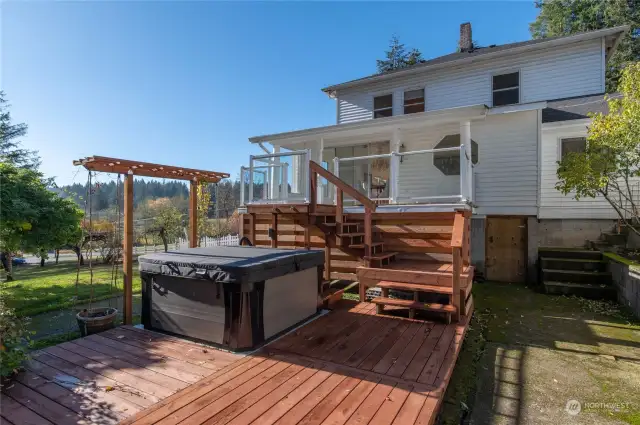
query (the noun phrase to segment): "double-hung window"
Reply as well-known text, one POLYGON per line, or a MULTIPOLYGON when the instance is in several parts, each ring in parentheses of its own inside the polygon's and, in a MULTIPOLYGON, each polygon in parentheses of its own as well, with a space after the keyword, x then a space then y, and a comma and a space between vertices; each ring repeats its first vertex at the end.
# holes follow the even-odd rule
POLYGON ((512 72, 512 73, 493 75, 492 82, 492 89, 493 105, 494 107, 507 105, 518 104, 520 100, 520 76, 519 72, 512 72))
POLYGON ((410 90, 404 92, 404 114, 408 114, 421 112, 425 112, 425 98, 423 89, 418 89, 416 90, 410 90))
POLYGON ((374 97, 374 118, 378 118, 389 117, 393 115, 393 99, 392 94, 385 95, 379 96, 374 97))
POLYGON ((560 147, 561 161, 568 153, 580 153, 585 152, 586 148, 586 137, 572 137, 570 138, 562 138, 560 141, 560 147))

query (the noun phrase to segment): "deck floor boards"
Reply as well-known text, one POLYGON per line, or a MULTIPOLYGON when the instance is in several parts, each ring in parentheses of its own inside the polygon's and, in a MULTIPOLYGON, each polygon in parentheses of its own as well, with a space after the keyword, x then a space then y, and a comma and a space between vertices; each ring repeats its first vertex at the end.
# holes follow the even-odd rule
POLYGON ((130 327, 122 327, 38 351, 27 365, 27 370, 18 375, 12 387, 3 388, 2 424, 97 424, 102 425, 201 424, 236 425, 303 424, 307 425, 386 424, 433 424, 441 404, 468 326, 468 316, 453 324, 407 319, 390 315, 376 315, 375 304, 340 302, 335 310, 291 332, 256 352, 246 355, 230 353, 190 342, 179 338, 130 327))

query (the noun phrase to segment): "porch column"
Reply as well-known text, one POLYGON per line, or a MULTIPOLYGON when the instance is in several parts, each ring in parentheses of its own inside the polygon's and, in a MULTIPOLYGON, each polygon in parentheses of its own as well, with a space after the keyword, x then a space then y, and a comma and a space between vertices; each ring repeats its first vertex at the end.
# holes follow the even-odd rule
POLYGON ((399 190, 398 180, 399 176, 400 157, 398 154, 400 150, 401 140, 400 133, 400 129, 395 129, 391 140, 390 147, 391 156, 390 161, 389 188, 390 203, 394 205, 397 201, 399 190))
POLYGON ((460 176, 461 195, 468 201, 472 201, 472 197, 471 193, 472 187, 472 170, 471 163, 472 165, 471 157, 472 153, 471 144, 470 121, 462 121, 460 124, 460 142, 464 147, 464 157, 461 151, 460 176))
MULTIPOLYGON (((314 142, 311 149, 312 153, 312 160, 316 162, 320 165, 322 165, 323 159, 324 140, 325 139, 321 138, 314 142)), ((322 204, 323 200, 323 190, 321 180, 319 180, 320 184, 319 182, 317 193, 317 202, 322 204)))
MULTIPOLYGON (((281 169, 278 166, 280 162, 280 157, 274 157, 269 165, 267 176, 269 181, 269 195, 265 198, 273 200, 279 199, 279 191, 280 187, 279 185, 281 169)), ((274 146, 271 153, 275 154, 280 152, 280 146, 274 146)))

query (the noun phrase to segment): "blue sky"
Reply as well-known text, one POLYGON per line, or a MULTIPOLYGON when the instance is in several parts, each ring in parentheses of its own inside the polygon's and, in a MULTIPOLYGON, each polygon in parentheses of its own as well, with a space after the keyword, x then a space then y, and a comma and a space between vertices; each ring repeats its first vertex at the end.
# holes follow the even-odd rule
POLYGON ((260 152, 246 141, 251 136, 335 124, 336 103, 320 91, 322 87, 375 73, 375 59, 381 58, 394 32, 408 48, 419 47, 426 59, 455 51, 460 23, 471 20, 474 40, 485 46, 529 39, 528 24, 536 18, 533 2, 473 2, 389 3, 369 2, 338 3, 160 2, 4 2, 2 6, 1 86, 11 103, 14 120, 29 124, 29 135, 22 140, 26 147, 39 150, 43 160, 42 170, 61 184, 72 183, 76 171, 70 161, 94 154, 228 172, 235 178, 250 153, 260 152))

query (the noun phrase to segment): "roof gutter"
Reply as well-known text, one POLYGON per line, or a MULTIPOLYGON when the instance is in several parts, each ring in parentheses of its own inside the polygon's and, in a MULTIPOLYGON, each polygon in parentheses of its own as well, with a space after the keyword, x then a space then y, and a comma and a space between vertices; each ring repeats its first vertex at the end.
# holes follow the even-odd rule
POLYGON ((612 35, 619 33, 618 39, 631 28, 627 25, 621 26, 594 31, 552 39, 546 42, 542 42, 534 44, 519 46, 503 50, 465 58, 458 59, 432 65, 416 66, 400 71, 384 74, 379 74, 348 82, 330 86, 324 88, 321 90, 331 97, 335 97, 337 90, 360 86, 366 84, 382 81, 400 76, 407 76, 422 72, 426 70, 432 70, 471 63, 493 58, 507 54, 515 54, 578 42, 612 35))

